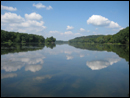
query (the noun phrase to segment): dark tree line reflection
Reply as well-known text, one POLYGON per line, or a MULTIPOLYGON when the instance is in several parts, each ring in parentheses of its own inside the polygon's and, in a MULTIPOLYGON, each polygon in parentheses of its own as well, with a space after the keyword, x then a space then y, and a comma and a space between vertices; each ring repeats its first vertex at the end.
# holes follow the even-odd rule
POLYGON ((91 50, 96 51, 94 50, 99 51, 115 52, 118 56, 119 54, 119 57, 123 58, 127 61, 129 61, 129 45, 109 45, 105 44, 107 45, 103 44, 89 44, 81 43, 83 44, 79 43, 81 44, 74 43, 70 43, 68 44, 77 48, 91 50))
POLYGON ((45 44, 35 43, 33 44, 1 44, 1 55, 11 53, 20 52, 24 52, 31 51, 40 50, 44 48, 46 46, 48 48, 54 49, 52 48, 56 47, 56 44, 55 43, 45 44))

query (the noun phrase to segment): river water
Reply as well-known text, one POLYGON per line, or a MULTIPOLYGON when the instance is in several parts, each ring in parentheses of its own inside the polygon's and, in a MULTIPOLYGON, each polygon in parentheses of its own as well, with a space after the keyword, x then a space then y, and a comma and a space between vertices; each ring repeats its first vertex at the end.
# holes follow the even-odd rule
POLYGON ((52 97, 129 97, 129 63, 128 59, 129 55, 127 52, 125 56, 120 56, 124 50, 116 52, 117 49, 111 51, 98 49, 86 48, 72 46, 68 44, 61 44, 63 45, 47 46, 43 45, 39 46, 35 45, 29 45, 25 46, 23 45, 5 46, 1 46, 1 97, 47 97, 45 96, 52 97))

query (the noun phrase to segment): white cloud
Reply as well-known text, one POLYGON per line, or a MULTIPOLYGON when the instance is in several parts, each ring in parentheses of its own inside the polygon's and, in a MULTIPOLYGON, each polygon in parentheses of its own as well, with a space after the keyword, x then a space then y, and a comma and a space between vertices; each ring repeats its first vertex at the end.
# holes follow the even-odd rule
POLYGON ((35 4, 34 2, 33 6, 34 6, 38 9, 47 7, 41 3, 35 4))
POLYGON ((42 16, 41 15, 34 12, 30 14, 25 14, 25 18, 27 19, 36 20, 41 20, 42 18, 42 16))
POLYGON ((62 35, 74 35, 72 36, 82 35, 79 33, 72 33, 72 31, 67 31, 63 33, 59 33, 62 35))
POLYGON ((89 18, 87 21, 87 24, 91 24, 95 26, 104 26, 110 28, 121 28, 123 27, 119 26, 119 24, 113 21, 111 21, 108 19, 100 15, 93 15, 90 17, 89 18))
POLYGON ((55 33, 59 33, 59 31, 50 31, 48 32, 54 34, 55 33))
POLYGON ((65 34, 69 35, 74 33, 71 32, 73 31, 68 31, 63 34, 65 34))
POLYGON ((83 32, 86 30, 82 28, 81 29, 80 27, 80 31, 83 32))
POLYGON ((48 10, 53 9, 51 6, 49 6, 45 8, 48 10))
POLYGON ((87 30, 87 32, 90 32, 90 30, 87 30))
POLYGON ((25 19, 19 15, 18 15, 15 13, 7 12, 3 15, 1 15, 1 23, 2 29, 9 31, 21 32, 22 34, 22 32, 34 34, 37 34, 44 31, 45 28, 46 30, 46 26, 44 26, 44 21, 40 20, 42 19, 42 16, 34 12, 34 13, 29 14, 25 14, 25 19))
POLYGON ((16 8, 10 7, 1 5, 1 10, 5 10, 12 11, 16 11, 18 9, 16 8))
POLYGON ((109 25, 110 21, 106 18, 100 15, 93 15, 90 17, 89 18, 87 21, 87 24, 90 24, 98 26, 104 26, 109 25))
MULTIPOLYGON (((29 24, 27 26, 29 25, 30 26, 42 27, 44 23, 43 21, 38 22, 38 21, 33 20, 29 20, 23 23, 29 24)), ((23 26, 23 25, 22 24, 22 26, 23 26)))
POLYGON ((25 21, 23 20, 25 19, 21 17, 21 16, 14 13, 8 12, 7 12, 3 15, 1 15, 1 22, 6 23, 17 23, 25 21))
POLYGON ((95 29, 98 30, 98 28, 95 29))
POLYGON ((116 23, 112 21, 111 21, 108 27, 111 28, 120 28, 122 26, 118 26, 120 25, 116 23))
POLYGON ((67 26, 66 30, 71 30, 75 28, 71 26, 67 26))
POLYGON ((118 30, 121 30, 125 28, 122 27, 118 30))
POLYGON ((52 36, 56 38, 58 40, 67 40, 83 35, 79 33, 73 33, 72 31, 68 31, 62 32, 56 30, 54 31, 48 31, 50 32, 46 33, 45 38, 47 37, 51 37, 52 36))
POLYGON ((52 6, 48 5, 50 6, 47 7, 41 3, 35 4, 35 3, 32 5, 38 9, 42 8, 46 8, 46 10, 48 10, 53 9, 52 6))

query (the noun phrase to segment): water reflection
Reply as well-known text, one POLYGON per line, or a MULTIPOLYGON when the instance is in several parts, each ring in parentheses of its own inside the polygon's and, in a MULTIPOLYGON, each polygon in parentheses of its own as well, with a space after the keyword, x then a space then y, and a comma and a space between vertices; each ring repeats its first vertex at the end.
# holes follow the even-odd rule
POLYGON ((108 67, 109 65, 113 65, 113 63, 116 63, 122 59, 119 58, 108 58, 105 60, 100 60, 88 61, 87 60, 86 65, 93 70, 98 70, 108 67))
MULTIPOLYGON (((127 59, 126 56, 119 57, 116 53, 112 52, 102 51, 95 50, 93 51, 86 49, 81 49, 70 46, 66 44, 67 45, 58 45, 54 48, 45 47, 40 50, 29 51, 21 51, 13 53, 12 52, 8 52, 8 54, 1 55, 1 96, 9 96, 7 97, 13 96, 18 97, 16 96, 29 97, 46 96, 59 97, 73 97, 77 96, 82 97, 80 96, 87 97, 99 96, 105 97, 112 96, 110 97, 117 96, 122 97, 127 96, 127 95, 129 91, 129 68, 128 64, 123 58, 127 59), (93 71, 93 70, 97 70, 98 71, 93 71)), ((122 52, 124 53, 127 51, 123 52, 123 49, 122 52)))
POLYGON ((39 52, 35 52, 35 51, 33 52, 23 52, 12 54, 5 55, 4 58, 1 58, 1 69, 7 71, 5 72, 10 72, 20 70, 23 66, 27 66, 25 68, 25 71, 29 71, 28 70, 32 72, 34 72, 38 71, 42 68, 44 61, 42 60, 46 57, 39 52), (4 59, 5 58, 7 59, 4 59))
POLYGON ((67 59, 68 60, 74 59, 73 58, 73 57, 68 55, 66 55, 67 59))
POLYGON ((107 45, 103 44, 91 44, 79 43, 81 44, 75 43, 70 43, 68 44, 77 48, 90 50, 95 51, 104 51, 111 52, 111 51, 116 53, 118 55, 123 58, 125 58, 126 61, 129 61, 129 54, 128 56, 129 52, 129 45, 109 45, 105 44, 107 45))
POLYGON ((35 80, 40 80, 40 81, 44 79, 51 79, 52 77, 52 75, 47 75, 43 76, 38 76, 32 79, 35 80))
POLYGON ((4 74, 1 74, 1 79, 8 78, 18 77, 17 76, 17 74, 15 73, 8 73, 4 74))

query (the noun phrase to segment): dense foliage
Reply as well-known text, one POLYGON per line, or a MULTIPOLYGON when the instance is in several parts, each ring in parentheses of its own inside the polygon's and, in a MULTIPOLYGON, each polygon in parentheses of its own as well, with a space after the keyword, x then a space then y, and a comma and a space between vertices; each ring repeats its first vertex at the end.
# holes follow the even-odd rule
POLYGON ((74 39, 69 40, 69 43, 76 43, 74 42, 79 43, 102 43, 100 44, 106 43, 113 44, 111 43, 125 44, 129 44, 129 27, 125 27, 127 28, 121 30, 117 33, 113 35, 94 35, 88 36, 78 37, 74 39))
POLYGON ((16 43, 35 43, 33 42, 44 43, 45 42, 45 38, 43 36, 32 34, 22 33, 14 32, 10 32, 2 30, 1 31, 1 43, 5 43, 6 42, 13 43, 11 42, 16 43))
POLYGON ((48 36, 45 41, 47 44, 54 43, 56 40, 56 38, 53 38, 52 36, 48 38, 48 36))
POLYGON ((10 32, 2 30, 1 31, 1 43, 45 43, 45 42, 49 43, 53 42, 53 44, 56 40, 56 39, 52 37, 48 38, 45 39, 43 36, 32 34, 23 33, 15 32, 10 32))
POLYGON ((91 43, 95 42, 95 39, 99 37, 102 37, 104 35, 89 35, 91 36, 87 36, 77 37, 74 39, 69 40, 70 43, 74 42, 79 43, 84 43, 82 42, 91 43))

